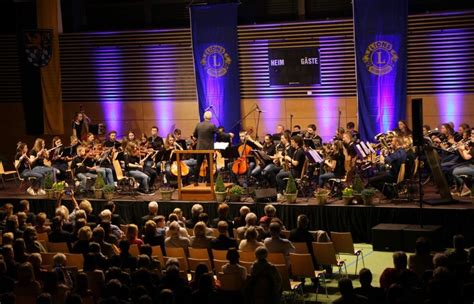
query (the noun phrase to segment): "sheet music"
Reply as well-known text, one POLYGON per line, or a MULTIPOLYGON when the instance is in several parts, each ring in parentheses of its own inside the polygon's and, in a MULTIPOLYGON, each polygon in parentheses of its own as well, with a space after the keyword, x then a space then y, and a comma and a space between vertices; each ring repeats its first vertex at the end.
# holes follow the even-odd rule
POLYGON ((309 155, 309 157, 313 162, 317 163, 321 163, 325 161, 324 160, 316 150, 310 149, 305 152, 309 155))
POLYGON ((356 147, 356 151, 359 157, 364 158, 367 156, 364 151, 360 144, 358 144, 354 147, 356 147))
POLYGON ((230 145, 229 144, 228 142, 215 142, 214 145, 214 149, 217 150, 223 150, 228 149, 226 148, 230 145))

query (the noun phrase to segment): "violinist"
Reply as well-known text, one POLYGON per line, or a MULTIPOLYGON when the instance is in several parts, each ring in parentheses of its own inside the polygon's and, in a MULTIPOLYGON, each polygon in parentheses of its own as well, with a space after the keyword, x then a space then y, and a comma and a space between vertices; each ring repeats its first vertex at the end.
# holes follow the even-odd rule
POLYGON ((334 141, 331 146, 326 152, 324 156, 325 159, 322 168, 323 171, 319 176, 318 186, 321 188, 329 179, 334 178, 340 178, 344 177, 345 173, 344 162, 345 160, 343 148, 343 141, 334 141))
POLYGON ((154 181, 156 177, 156 172, 150 168, 145 168, 144 164, 146 160, 145 158, 141 159, 140 150, 137 144, 133 142, 129 142, 126 149, 125 158, 125 167, 127 172, 140 183, 140 187, 139 191, 145 194, 154 194, 150 189, 154 184, 154 181))
POLYGON ((292 146, 291 148, 290 136, 289 132, 284 132, 280 137, 279 143, 275 147, 275 153, 271 158, 273 159, 273 163, 268 163, 262 171, 262 177, 266 178, 271 187, 276 187, 276 175, 282 170, 283 166, 282 161, 285 155, 290 155, 294 152, 292 146))
POLYGON ((15 166, 21 177, 24 178, 32 177, 36 178, 34 185, 30 186, 26 191, 29 195, 35 196, 33 195, 42 195, 46 194, 44 190, 40 189, 43 181, 44 174, 39 172, 36 170, 32 170, 31 165, 30 159, 28 153, 28 148, 26 143, 20 142, 17 145, 17 152, 15 156, 15 166), (34 187, 40 190, 36 193, 34 187))
POLYGON ((93 157, 92 151, 87 151, 87 147, 82 145, 77 148, 77 157, 73 160, 71 164, 71 168, 73 171, 76 177, 80 182, 79 187, 79 191, 83 193, 86 189, 87 179, 94 179, 98 176, 95 173, 94 155, 93 157))
POLYGON ((464 181, 460 176, 467 175, 472 179, 474 176, 474 140, 474 132, 471 132, 469 140, 458 145, 457 149, 462 158, 465 162, 464 164, 453 169, 452 175, 455 182, 456 189, 454 193, 455 195, 466 196, 472 193, 469 187, 465 185, 464 181))
POLYGON ((114 185, 113 168, 111 157, 112 150, 113 148, 104 149, 102 143, 97 143, 95 147, 96 154, 95 157, 95 167, 96 173, 101 174, 108 185, 114 185))
POLYGON ((127 136, 122 142, 122 147, 125 148, 128 146, 129 143, 132 143, 138 146, 139 142, 136 137, 134 132, 130 130, 129 132, 128 130, 127 136), (124 146, 125 144, 125 147, 124 146))
POLYGON ((112 148, 116 150, 120 150, 121 148, 121 144, 117 139, 117 132, 115 131, 111 131, 108 133, 108 137, 107 139, 104 143, 104 147, 108 148, 112 148))
POLYGON ((315 147, 318 148, 322 147, 323 142, 321 137, 320 136, 316 134, 317 128, 315 124, 309 124, 307 127, 307 129, 304 135, 304 139, 311 139, 314 143, 315 147))
MULTIPOLYGON (((216 126, 210 122, 212 118, 212 114, 210 111, 206 111, 203 116, 204 120, 196 125, 193 135, 197 140, 196 150, 214 150, 214 136, 216 132, 216 126)), ((195 177, 194 186, 198 186, 198 181, 200 169, 202 164, 205 156, 207 159, 207 163, 210 164, 210 161, 208 155, 201 154, 197 154, 196 159, 195 173, 195 177)), ((210 166, 208 166, 206 172, 206 184, 208 184, 210 179, 210 166)))
POLYGON ((65 156, 63 156, 64 152, 64 147, 63 147, 61 139, 57 136, 55 136, 52 141, 52 145, 53 149, 50 154, 51 155, 52 167, 56 168, 60 172, 58 176, 57 176, 59 180, 65 180, 66 178, 66 172, 68 169, 68 163, 65 156))
POLYGON ((291 175, 295 178, 300 178, 301 176, 306 158, 305 153, 303 147, 303 138, 300 136, 293 136, 291 139, 291 145, 293 152, 289 155, 285 155, 283 159, 285 163, 289 164, 289 170, 285 170, 286 168, 281 169, 277 176, 276 175, 277 190, 281 197, 285 188, 286 184, 286 180, 285 179, 291 175))
POLYGON ((42 138, 37 138, 31 151, 30 156, 30 165, 34 171, 44 175, 50 172, 54 177, 56 173, 59 173, 59 170, 50 167, 49 152, 45 148, 45 142, 42 138))
POLYGON ((360 140, 360 136, 359 132, 355 129, 355 123, 353 122, 348 122, 346 125, 346 132, 350 134, 355 142, 358 142, 360 140))
POLYGON ((412 136, 412 132, 410 128, 409 128, 407 123, 405 120, 402 120, 398 121, 398 127, 395 131, 399 136, 403 136, 404 137, 408 136, 412 136))
POLYGON ((148 139, 148 141, 150 144, 152 149, 154 150, 158 150, 163 151, 164 149, 164 145, 163 138, 158 135, 159 130, 157 126, 153 126, 151 129, 151 135, 148 139))
POLYGON ((301 126, 299 125, 295 125, 293 126, 292 135, 301 135, 302 129, 301 131, 301 126))
POLYGON ((93 149, 95 144, 96 144, 96 139, 94 134, 92 133, 88 133, 85 140, 84 145, 88 147, 89 149, 93 149))

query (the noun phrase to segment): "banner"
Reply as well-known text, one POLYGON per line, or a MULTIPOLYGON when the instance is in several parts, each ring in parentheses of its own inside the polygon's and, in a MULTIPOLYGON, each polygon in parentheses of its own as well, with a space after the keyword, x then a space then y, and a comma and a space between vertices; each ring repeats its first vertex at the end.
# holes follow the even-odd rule
POLYGON ((200 115, 201 119, 206 110, 213 112, 213 122, 217 125, 222 125, 227 132, 231 131, 237 134, 240 129, 239 121, 241 117, 239 71, 237 35, 237 19, 238 3, 228 3, 224 4, 190 6, 192 39, 195 74, 200 115))
POLYGON ((355 44, 357 83, 359 132, 363 140, 373 140, 376 134, 395 129, 399 120, 406 119, 406 71, 407 59, 406 48, 408 7, 407 0, 353 0, 354 16, 355 44))

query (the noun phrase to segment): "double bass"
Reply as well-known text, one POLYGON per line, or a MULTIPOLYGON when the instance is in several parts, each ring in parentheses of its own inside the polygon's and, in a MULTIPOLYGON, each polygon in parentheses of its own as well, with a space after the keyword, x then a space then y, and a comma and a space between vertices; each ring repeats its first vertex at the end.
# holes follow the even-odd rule
MULTIPOLYGON (((171 173, 175 176, 178 176, 178 165, 180 166, 181 170, 181 176, 187 176, 189 173, 189 168, 181 159, 179 163, 175 160, 176 161, 173 161, 170 167, 170 168, 171 173)), ((174 146, 180 150, 184 150, 183 149, 177 142, 174 142, 174 146)))
POLYGON ((247 157, 252 150, 252 148, 248 145, 247 144, 247 138, 248 134, 246 132, 244 141, 242 145, 238 147, 238 151, 240 156, 235 160, 232 166, 232 172, 237 175, 241 175, 245 174, 248 170, 249 166, 247 157))

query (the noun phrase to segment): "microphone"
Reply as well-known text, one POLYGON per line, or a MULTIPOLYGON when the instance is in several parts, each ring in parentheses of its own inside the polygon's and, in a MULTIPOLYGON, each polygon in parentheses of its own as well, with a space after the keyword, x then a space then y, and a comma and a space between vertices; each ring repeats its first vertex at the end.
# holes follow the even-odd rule
POLYGON ((262 111, 257 103, 256 105, 255 103, 256 110, 260 113, 265 113, 265 111, 262 111))
POLYGON ((213 105, 208 106, 206 109, 205 107, 205 111, 208 111, 213 108, 213 105))

